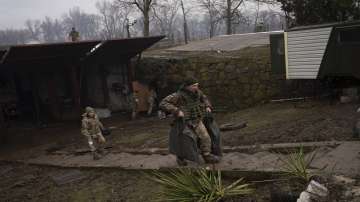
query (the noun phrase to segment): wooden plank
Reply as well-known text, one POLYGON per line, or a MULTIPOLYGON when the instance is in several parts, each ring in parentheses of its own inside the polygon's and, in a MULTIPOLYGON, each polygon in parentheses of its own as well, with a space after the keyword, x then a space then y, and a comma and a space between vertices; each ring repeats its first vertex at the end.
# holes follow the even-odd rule
POLYGON ((74 103, 75 109, 76 111, 80 112, 80 86, 79 82, 77 78, 77 68, 75 66, 71 66, 70 65, 69 70, 72 86, 72 91, 74 103))
POLYGON ((14 168, 12 166, 8 165, 4 166, 1 166, 0 169, 0 176, 3 176, 7 174, 13 170, 14 168))
POLYGON ((227 131, 238 130, 246 127, 247 126, 247 122, 241 122, 237 123, 226 123, 221 125, 220 127, 220 131, 227 131))
POLYGON ((59 186, 64 185, 70 183, 77 182, 86 178, 86 176, 79 170, 65 170, 67 171, 52 173, 54 174, 50 174, 51 179, 59 186))
MULTIPOLYGON (((328 141, 324 142, 308 142, 290 143, 268 144, 251 145, 241 146, 237 146, 231 147, 227 146, 223 147, 223 152, 225 153, 236 152, 242 152, 246 153, 248 152, 252 152, 255 150, 274 151, 285 150, 283 151, 288 150, 290 151, 302 147, 306 149, 311 148, 322 147, 326 146, 333 147, 337 146, 345 142, 339 141, 328 141)), ((112 151, 112 153, 121 153, 138 154, 149 155, 156 154, 165 155, 169 154, 168 149, 166 148, 152 148, 142 149, 121 148, 121 149, 116 151, 112 151)), ((85 153, 89 152, 89 150, 86 151, 84 150, 85 153)))
POLYGON ((39 78, 37 74, 35 73, 29 73, 29 77, 30 81, 32 95, 33 99, 34 107, 34 119, 35 123, 39 126, 41 124, 40 115, 40 105, 39 90, 38 81, 39 78))
POLYGON ((50 72, 48 76, 47 74, 47 88, 49 97, 49 101, 51 114, 52 115, 54 119, 60 119, 59 107, 59 103, 57 94, 57 86, 55 83, 54 73, 52 72, 50 72))

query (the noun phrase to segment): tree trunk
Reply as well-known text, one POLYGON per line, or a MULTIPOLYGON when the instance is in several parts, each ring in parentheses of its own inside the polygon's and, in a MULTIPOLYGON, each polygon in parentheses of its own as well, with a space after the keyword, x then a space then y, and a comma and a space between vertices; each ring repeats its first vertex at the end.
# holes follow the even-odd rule
POLYGON ((1 104, 0 107, 0 131, 1 129, 0 138, 0 145, 5 144, 7 140, 7 129, 4 115, 3 110, 1 104))
POLYGON ((145 10, 143 14, 144 16, 144 22, 143 33, 144 37, 148 37, 149 35, 149 10, 145 10))
POLYGON ((226 34, 230 35, 232 34, 231 23, 232 16, 231 15, 231 7, 232 3, 231 0, 227 0, 226 16, 226 27, 227 29, 226 34))
POLYGON ((127 21, 126 28, 127 34, 127 38, 131 38, 130 29, 129 21, 128 23, 127 21))
POLYGON ((187 23, 184 15, 184 36, 185 44, 188 44, 188 30, 187 23))
POLYGON ((214 35, 214 26, 211 22, 210 26, 210 30, 209 34, 210 36, 208 37, 212 38, 214 35))
POLYGON ((184 34, 184 39, 186 45, 188 42, 188 30, 186 16, 184 5, 182 0, 180 1, 183 14, 183 18, 184 34))
POLYGON ((215 31, 215 24, 211 16, 210 19, 210 30, 209 35, 210 33, 210 37, 211 39, 214 35, 215 31))
POLYGON ((257 26, 258 22, 259 10, 260 3, 258 0, 257 4, 257 8, 255 17, 254 28, 254 32, 257 32, 257 26))

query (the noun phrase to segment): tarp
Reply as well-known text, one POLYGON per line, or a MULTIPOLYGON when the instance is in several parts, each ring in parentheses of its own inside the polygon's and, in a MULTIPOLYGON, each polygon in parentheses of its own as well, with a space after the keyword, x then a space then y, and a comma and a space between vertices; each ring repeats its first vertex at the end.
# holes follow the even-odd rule
POLYGON ((6 55, 2 59, 1 63, 5 65, 26 65, 29 63, 34 63, 39 62, 43 63, 50 62, 56 63, 57 62, 62 62, 66 60, 70 62, 79 60, 83 57, 85 57, 87 52, 102 41, 84 41, 82 42, 73 42, 57 43, 39 44, 21 45, 11 46, 6 55))
POLYGON ((157 42, 164 38, 164 36, 154 36, 152 37, 127 38, 121 39, 117 39, 107 40, 103 42, 95 49, 89 54, 88 60, 94 60, 98 61, 99 59, 104 62, 108 62, 112 63, 115 61, 123 60, 127 60, 135 56, 151 46, 157 42))
POLYGON ((62 63, 73 64, 80 61, 87 60, 94 60, 98 61, 101 60, 101 63, 104 64, 109 61, 115 61, 118 63, 122 60, 127 60, 148 48, 163 38, 165 36, 155 36, 153 37, 125 38, 123 39, 114 39, 102 41, 98 40, 90 41, 68 42, 58 43, 32 44, 11 46, 6 54, 4 51, 0 51, 0 65, 15 66, 27 66, 30 64, 36 64, 45 65, 50 63, 55 64, 62 63))
MULTIPOLYGON (((186 159, 192 161, 196 162, 200 162, 199 156, 200 152, 198 145, 198 141, 196 136, 193 131, 186 124, 182 119, 176 119, 173 123, 169 135, 169 151, 178 157, 186 159)), ((220 130, 213 117, 210 115, 203 118, 203 122, 211 138, 212 145, 212 149, 211 153, 215 155, 222 156, 220 130)))

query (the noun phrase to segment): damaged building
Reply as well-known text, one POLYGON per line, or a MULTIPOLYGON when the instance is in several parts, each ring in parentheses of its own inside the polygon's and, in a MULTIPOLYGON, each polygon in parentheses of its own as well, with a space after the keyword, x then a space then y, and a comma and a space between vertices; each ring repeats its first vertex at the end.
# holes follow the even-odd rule
POLYGON ((107 108, 113 111, 129 111, 129 102, 134 84, 132 59, 136 60, 137 55, 163 38, 162 36, 151 37, 107 40, 103 41, 88 41, 22 45, 12 46, 1 49, 0 54, 0 104, 3 119, 31 120, 38 124, 54 121, 74 120, 78 119, 83 107, 89 105, 100 108, 107 108))

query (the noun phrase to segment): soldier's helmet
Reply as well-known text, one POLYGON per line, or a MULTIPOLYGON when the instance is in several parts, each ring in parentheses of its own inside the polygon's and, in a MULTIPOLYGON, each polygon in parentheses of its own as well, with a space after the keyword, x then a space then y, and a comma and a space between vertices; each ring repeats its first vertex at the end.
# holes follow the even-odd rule
POLYGON ((198 83, 198 81, 195 77, 189 76, 188 76, 184 78, 183 82, 183 86, 187 87, 185 86, 190 86, 194 84, 198 83))
POLYGON ((85 113, 87 114, 91 112, 95 113, 95 112, 94 108, 87 106, 85 109, 85 113))

